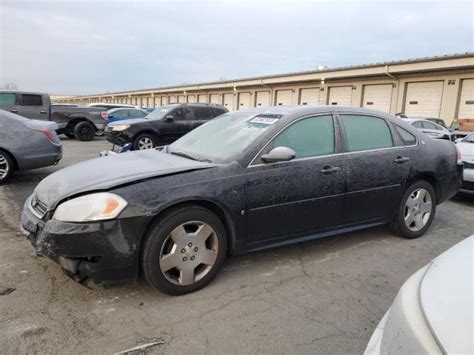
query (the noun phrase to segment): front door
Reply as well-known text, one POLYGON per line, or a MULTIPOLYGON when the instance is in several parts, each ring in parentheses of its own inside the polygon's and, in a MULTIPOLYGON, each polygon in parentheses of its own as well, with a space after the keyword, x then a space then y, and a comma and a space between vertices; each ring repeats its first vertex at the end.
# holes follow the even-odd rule
POLYGON ((17 99, 17 95, 14 93, 0 93, 0 109, 14 113, 18 113, 17 99))
POLYGON ((187 107, 179 107, 167 114, 164 119, 165 122, 160 130, 165 138, 166 142, 172 142, 187 133, 191 128, 193 117, 193 113, 191 108, 187 107))
POLYGON ((388 220, 392 215, 399 202, 402 193, 402 189, 408 177, 411 161, 404 146, 398 146, 392 130, 386 120, 377 116, 354 114, 341 114, 340 119, 346 139, 346 159, 348 190, 344 202, 344 224, 352 224, 362 222, 379 222, 388 220))
POLYGON ((261 159, 257 159, 248 169, 247 174, 246 192, 247 204, 247 242, 251 244, 280 238, 295 237, 335 226, 340 224, 342 214, 343 196, 346 187, 343 155, 337 154, 339 147, 339 142, 332 115, 321 115, 298 120, 285 129, 274 139, 269 143, 262 153, 263 154, 278 146, 284 146, 293 149, 296 153, 295 159, 285 162, 265 164, 261 159))

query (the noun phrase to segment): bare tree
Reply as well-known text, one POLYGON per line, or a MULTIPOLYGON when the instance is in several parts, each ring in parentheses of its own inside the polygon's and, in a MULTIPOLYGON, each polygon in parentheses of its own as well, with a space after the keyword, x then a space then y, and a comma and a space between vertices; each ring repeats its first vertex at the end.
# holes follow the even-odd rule
POLYGON ((1 87, 0 87, 1 89, 12 90, 17 90, 18 88, 17 84, 11 82, 7 82, 6 84, 1 87))

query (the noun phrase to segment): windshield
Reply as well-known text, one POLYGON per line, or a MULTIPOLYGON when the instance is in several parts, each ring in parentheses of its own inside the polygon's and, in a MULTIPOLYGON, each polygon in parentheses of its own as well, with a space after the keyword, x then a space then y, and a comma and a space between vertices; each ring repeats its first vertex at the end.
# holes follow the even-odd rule
POLYGON ((152 119, 161 119, 165 117, 169 112, 178 106, 179 105, 166 105, 159 108, 154 109, 153 111, 148 114, 145 118, 152 119))
POLYGON ((265 131, 273 124, 277 122, 280 117, 272 117, 247 113, 234 112, 222 115, 197 128, 176 141, 168 147, 168 152, 173 153, 181 152, 196 158, 220 162, 226 162, 230 161, 241 153, 248 147, 265 131))
POLYGON ((463 139, 462 138, 462 142, 473 143, 474 143, 474 133, 472 133, 468 135, 463 139))

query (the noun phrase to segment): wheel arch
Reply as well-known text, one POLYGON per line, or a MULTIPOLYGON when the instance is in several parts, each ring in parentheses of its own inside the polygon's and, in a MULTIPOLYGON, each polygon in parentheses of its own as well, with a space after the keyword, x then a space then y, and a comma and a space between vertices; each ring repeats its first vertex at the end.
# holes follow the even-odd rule
POLYGON ((92 124, 94 128, 95 129, 96 129, 95 124, 91 121, 85 117, 81 116, 80 117, 76 117, 70 120, 66 126, 66 129, 67 131, 72 133, 74 129, 75 126, 80 122, 88 122, 92 124))
POLYGON ((12 160, 14 164, 14 171, 18 171, 19 170, 19 166, 16 158, 9 150, 4 148, 0 146, 0 151, 4 152, 9 155, 12 160))
POLYGON ((410 186, 413 183, 418 180, 423 180, 429 183, 433 188, 435 192, 436 196, 436 201, 438 205, 441 195, 441 189, 438 181, 434 175, 435 174, 425 173, 420 173, 415 175, 407 182, 407 183, 406 187, 410 186))

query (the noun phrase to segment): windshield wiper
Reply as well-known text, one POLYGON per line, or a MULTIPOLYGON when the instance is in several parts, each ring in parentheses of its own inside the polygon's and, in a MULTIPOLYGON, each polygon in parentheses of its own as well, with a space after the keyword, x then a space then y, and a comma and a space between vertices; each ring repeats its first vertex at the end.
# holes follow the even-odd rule
POLYGON ((208 162, 212 163, 212 160, 208 159, 200 159, 192 156, 183 152, 171 151, 173 152, 168 152, 171 154, 187 158, 195 161, 204 162, 208 162))

